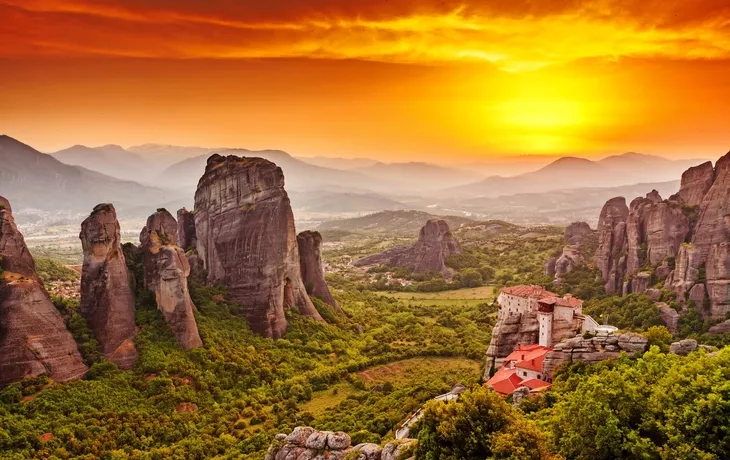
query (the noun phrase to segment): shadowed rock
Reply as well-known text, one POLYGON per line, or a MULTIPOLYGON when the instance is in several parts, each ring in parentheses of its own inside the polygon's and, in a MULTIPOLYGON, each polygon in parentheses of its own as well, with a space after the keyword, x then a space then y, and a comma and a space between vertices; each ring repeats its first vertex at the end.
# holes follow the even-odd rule
POLYGON ((300 262, 302 277, 307 293, 320 299, 331 306, 338 312, 342 312, 338 304, 332 295, 325 280, 321 252, 322 237, 320 233, 315 231, 305 231, 297 234, 297 240, 300 258, 300 262))
POLYGON ((285 308, 296 308, 301 314, 319 321, 323 321, 307 294, 301 275, 300 260, 290 200, 284 188, 284 177, 281 169, 271 162, 260 158, 213 155, 208 159, 205 173, 199 182, 195 197, 195 222, 198 254, 207 273, 207 283, 224 285, 235 302, 241 306, 243 313, 253 330, 267 337, 280 338, 286 330, 285 308))
POLYGON ((81 283, 81 291, 80 314, 85 318, 99 343, 103 354, 122 369, 131 369, 138 358, 134 340, 136 334, 135 313, 135 299, 130 283, 130 279, 120 241, 120 228, 114 207, 110 204, 101 204, 96 206, 91 214, 81 225, 80 237, 84 254, 81 283))
POLYGON ((0 387, 27 377, 46 374, 55 381, 66 381, 81 378, 87 370, 78 350, 77 344, 65 326, 64 320, 54 306, 36 273, 34 261, 26 246, 22 235, 16 227, 9 202, 0 196, 0 293, 0 387))
POLYGON ((160 209, 150 216, 140 236, 141 248, 144 259, 144 276, 145 287, 154 292, 157 306, 163 315, 181 346, 187 350, 202 346, 194 314, 194 306, 189 294, 187 282, 187 277, 190 273, 190 266, 183 250, 176 245, 177 239, 178 225, 173 216, 166 209, 160 209))
POLYGON ((432 218, 421 229, 417 243, 409 247, 398 247, 387 250, 381 253, 366 257, 355 262, 355 266, 384 265, 393 266, 412 267, 415 273, 425 273, 431 271, 440 272, 446 276, 451 276, 452 270, 446 267, 445 262, 448 256, 461 253, 460 245, 449 229, 448 223, 442 219, 432 218))
POLYGON ((690 205, 700 205, 714 182, 714 169, 711 162, 708 161, 700 165, 690 168, 682 174, 679 196, 683 204, 690 205))
POLYGON ((623 282, 623 278, 626 273, 627 254, 627 237, 626 222, 629 214, 629 210, 624 197, 617 197, 609 200, 604 206, 599 217, 598 230, 598 246, 595 257, 596 266, 602 273, 606 291, 612 293, 619 292, 623 282))
POLYGON ((183 208, 177 211, 177 226, 178 224, 177 237, 178 245, 185 251, 191 250, 196 248, 197 240, 195 225, 194 214, 183 208))

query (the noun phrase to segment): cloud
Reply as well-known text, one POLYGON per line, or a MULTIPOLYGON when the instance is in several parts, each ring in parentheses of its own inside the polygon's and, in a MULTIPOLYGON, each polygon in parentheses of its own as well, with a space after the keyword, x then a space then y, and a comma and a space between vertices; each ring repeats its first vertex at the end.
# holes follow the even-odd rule
POLYGON ((270 58, 293 57, 332 59, 358 59, 400 63, 439 64, 458 62, 489 62, 506 71, 528 70, 585 59, 615 59, 626 57, 677 59, 730 59, 730 4, 725 0, 685 0, 681 1, 635 0, 595 0, 590 2, 513 0, 418 3, 402 0, 384 0, 371 2, 323 0, 214 1, 170 0, 145 1, 77 0, 0 0, 0 11, 5 19, 0 34, 0 39, 6 44, 0 52, 3 56, 69 56, 100 55, 157 58, 270 58))

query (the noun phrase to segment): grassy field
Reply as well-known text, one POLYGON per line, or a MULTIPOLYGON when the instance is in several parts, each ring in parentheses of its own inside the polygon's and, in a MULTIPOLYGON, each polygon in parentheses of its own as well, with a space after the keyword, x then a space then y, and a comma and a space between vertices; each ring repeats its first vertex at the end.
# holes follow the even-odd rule
POLYGON ((455 290, 431 293, 388 292, 384 291, 378 292, 378 294, 398 299, 413 305, 476 305, 482 303, 491 301, 495 291, 494 286, 483 286, 475 288, 467 288, 455 290))
MULTIPOLYGON (((395 389, 417 387, 438 381, 443 383, 449 388, 458 383, 468 385, 478 381, 481 373, 482 362, 463 358, 449 358, 427 357, 407 359, 384 365, 376 366, 361 371, 356 374, 365 384, 366 388, 370 388, 390 382, 395 389)), ((349 396, 362 392, 349 382, 341 382, 323 391, 315 392, 310 400, 302 406, 302 410, 309 412, 316 416, 323 413, 329 408, 335 407, 349 396)))

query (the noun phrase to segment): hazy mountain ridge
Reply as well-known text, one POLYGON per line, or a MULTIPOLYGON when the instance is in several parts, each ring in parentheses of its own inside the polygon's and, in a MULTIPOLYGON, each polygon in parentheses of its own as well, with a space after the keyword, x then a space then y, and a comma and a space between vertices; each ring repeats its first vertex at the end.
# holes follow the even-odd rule
POLYGON ((475 223, 473 219, 457 216, 439 216, 418 210, 395 210, 378 212, 359 217, 324 222, 316 228, 321 231, 333 230, 352 231, 364 231, 374 233, 409 236, 417 235, 427 220, 439 217, 446 221, 451 229, 455 230, 465 225, 470 225, 475 223))

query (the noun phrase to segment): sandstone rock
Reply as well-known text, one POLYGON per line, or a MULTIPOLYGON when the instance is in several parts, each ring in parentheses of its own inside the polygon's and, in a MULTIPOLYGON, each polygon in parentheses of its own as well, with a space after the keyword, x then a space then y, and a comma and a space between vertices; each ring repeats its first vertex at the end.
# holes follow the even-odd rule
POLYGON ((195 219, 193 214, 185 208, 182 208, 177 211, 177 240, 178 244, 185 252, 196 248, 197 243, 197 239, 195 227, 195 219))
POLYGON ((651 278, 651 273, 642 272, 637 274, 632 278, 631 283, 631 293, 643 293, 647 291, 651 278))
POLYGON ((5 198, 0 197, 0 267, 2 271, 0 282, 0 387, 27 377, 33 377, 44 374, 57 381, 67 381, 80 378, 88 371, 79 353, 76 342, 66 328, 63 318, 55 308, 35 271, 35 263, 26 246, 22 235, 16 227, 10 204, 5 198))
POLYGON ((584 259, 578 250, 573 247, 569 246, 564 248, 562 254, 555 263, 554 283, 559 286, 563 281, 566 275, 572 271, 575 268, 584 264, 584 259))
POLYGON ((332 433, 329 433, 327 439, 327 444, 330 449, 337 450, 343 450, 349 448, 351 444, 351 440, 350 436, 343 432, 336 432, 332 433))
POLYGON ((381 460, 401 460, 408 453, 415 449, 415 444, 418 442, 414 439, 405 439, 403 440, 395 441, 385 444, 381 453, 381 460))
POLYGON ((682 174, 679 196, 682 202, 687 205, 700 205, 704 197, 711 187, 714 181, 714 170, 711 162, 708 161, 700 165, 690 168, 682 174))
POLYGON ((539 324, 536 312, 528 312, 524 314, 504 314, 499 317, 492 332, 489 347, 487 353, 487 365, 485 371, 486 379, 490 378, 488 374, 492 366, 496 369, 502 366, 504 358, 514 351, 517 345, 525 345, 538 343, 539 324))
POLYGON ((382 448, 376 444, 368 443, 362 443, 364 444, 359 444, 352 449, 354 451, 359 453, 357 460, 381 460, 382 448))
POLYGON ((141 248, 144 259, 144 276, 145 287, 154 293, 157 305, 181 346, 187 350, 203 345, 199 335, 196 321, 193 313, 195 308, 189 294, 187 283, 187 277, 190 273, 190 266, 183 250, 176 245, 177 239, 178 225, 173 216, 167 210, 161 209, 150 216, 140 236, 141 248))
POLYGON ((569 245, 580 245, 583 241, 584 238, 592 233, 590 226, 585 222, 575 222, 567 226, 564 233, 564 236, 569 245))
POLYGON ((698 283, 691 288, 689 292, 688 299, 694 302, 695 306, 698 310, 698 311, 702 312, 705 299, 706 292, 704 284, 698 283))
POLYGON ((637 352, 646 351, 648 340, 639 334, 628 333, 617 336, 601 337, 595 337, 587 340, 580 337, 575 337, 553 347, 553 350, 546 355, 542 369, 544 374, 552 376, 557 369, 564 363, 579 361, 587 363, 594 363, 609 359, 613 359, 619 356, 622 351, 631 356, 637 352))
POLYGON ((309 449, 320 450, 324 450, 327 446, 327 439, 330 432, 322 431, 314 431, 307 439, 305 443, 305 447, 309 449))
POLYGON ((660 317, 662 321, 671 333, 676 333, 680 316, 678 312, 667 304, 663 302, 655 304, 659 311, 660 317))
POLYGON ((656 268, 654 272, 655 277, 659 280, 664 280, 668 277, 672 270, 673 269, 666 264, 668 263, 663 263, 656 268))
POLYGON ((617 197, 609 200, 604 206, 599 217, 598 232, 598 246, 595 256, 596 267, 601 271, 607 292, 616 293, 621 287, 622 279, 626 273, 627 253, 627 244, 626 223, 629 214, 629 210, 623 197, 617 197))
POLYGON ((135 311, 135 298, 130 282, 130 278, 121 244, 120 228, 114 207, 110 204, 100 204, 95 207, 89 217, 82 222, 80 236, 84 255, 81 282, 80 314, 85 318, 99 343, 102 352, 109 359, 123 369, 131 369, 138 358, 138 354, 134 342, 136 334, 135 311))
POLYGON ((320 233, 315 231, 305 231, 297 235, 297 240, 300 258, 301 274, 308 295, 317 297, 334 308, 337 312, 341 313, 342 311, 330 291, 324 277, 324 271, 321 256, 321 250, 322 238, 320 233))
POLYGON ((199 182, 195 197, 195 223, 197 238, 197 251, 207 272, 207 283, 224 285, 235 302, 239 304, 253 330, 267 337, 280 338, 286 330, 285 308, 297 308, 301 314, 323 322, 308 296, 301 277, 299 254, 290 202, 284 187, 284 177, 281 169, 271 162, 258 158, 212 155, 208 160, 205 173, 199 182))
POLYGON ((431 271, 437 271, 449 277, 453 272, 444 264, 447 257, 453 254, 461 254, 461 249, 459 243, 450 231, 447 222, 441 219, 435 218, 429 220, 421 229, 417 243, 410 247, 399 247, 390 249, 378 254, 366 257, 355 262, 356 266, 382 265, 412 267, 416 273, 423 273, 431 271))
POLYGON ((515 389, 512 395, 513 399, 513 407, 518 407, 522 401, 529 397, 530 391, 529 387, 522 386, 515 389))
POLYGON ((672 343, 670 346, 670 353, 676 354, 681 356, 685 356, 698 349, 698 344, 696 340, 692 339, 685 339, 677 342, 672 343))
POLYGON ((653 300, 655 301, 659 301, 661 299, 662 295, 663 294, 661 290, 656 288, 649 288, 651 289, 647 289, 645 293, 653 300))
POLYGON ((554 278, 555 275, 557 258, 555 257, 550 257, 546 262, 544 268, 544 274, 549 277, 554 278))
POLYGON ((296 427, 290 435, 277 434, 266 455, 265 460, 342 460, 346 458, 373 459, 381 460, 380 453, 382 449, 376 445, 360 445, 353 448, 350 447, 351 441, 347 434, 340 432, 319 431, 309 427, 296 427), (359 453, 353 457, 347 455, 351 453, 359 453))

